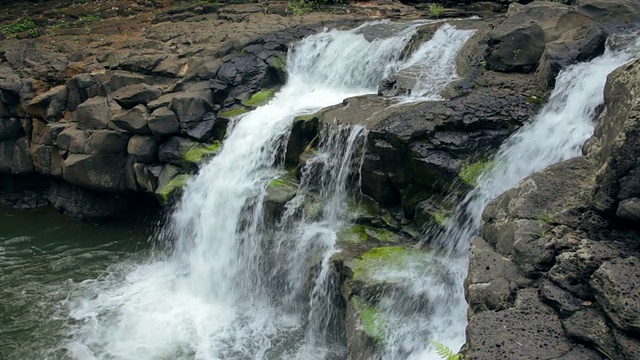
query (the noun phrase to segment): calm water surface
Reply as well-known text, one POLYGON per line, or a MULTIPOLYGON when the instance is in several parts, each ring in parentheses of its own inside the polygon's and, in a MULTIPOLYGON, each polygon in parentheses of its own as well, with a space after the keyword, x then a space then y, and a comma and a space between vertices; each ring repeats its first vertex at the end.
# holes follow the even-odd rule
POLYGON ((94 282, 108 276, 121 276, 126 264, 140 260, 148 255, 150 227, 133 223, 103 223, 99 224, 77 221, 61 215, 50 209, 27 211, 0 208, 0 360, 66 359, 64 346, 74 327, 69 311, 71 300, 80 298, 87 287, 83 283, 94 282))

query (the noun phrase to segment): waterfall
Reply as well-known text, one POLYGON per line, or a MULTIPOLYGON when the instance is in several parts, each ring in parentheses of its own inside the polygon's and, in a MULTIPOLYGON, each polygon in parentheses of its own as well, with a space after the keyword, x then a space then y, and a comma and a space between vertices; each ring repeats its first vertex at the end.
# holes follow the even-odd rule
POLYGON ((535 117, 505 141, 493 159, 491 167, 478 178, 477 185, 456 208, 445 229, 437 234, 426 234, 424 241, 444 250, 429 254, 427 270, 407 269, 405 276, 405 288, 387 297, 389 301, 381 301, 381 310, 391 329, 384 340, 384 349, 379 359, 440 359, 428 340, 436 341, 456 351, 464 344, 467 306, 464 295, 463 283, 468 269, 468 251, 470 240, 479 230, 482 212, 486 205, 500 194, 513 187, 527 176, 558 162, 580 155, 582 144, 593 134, 598 108, 603 102, 603 92, 608 73, 640 54, 640 41, 636 39, 631 41, 626 50, 612 48, 613 41, 609 41, 606 52, 592 61, 571 66, 561 72, 556 79, 556 85, 547 102, 535 117), (416 300, 426 296, 426 305, 418 306, 416 300))
MULTIPOLYGON (((399 56, 421 23, 394 23, 382 21, 366 24, 349 31, 332 30, 313 35, 293 45, 287 59, 288 81, 269 103, 236 119, 220 153, 189 180, 183 196, 164 230, 164 237, 174 239, 169 251, 158 251, 147 261, 117 263, 100 279, 83 282, 74 293, 83 295, 71 300, 70 340, 62 346, 74 359, 289 359, 317 359, 345 357, 340 341, 340 329, 333 328, 335 306, 329 297, 336 293, 329 260, 335 251, 336 230, 345 223, 344 205, 347 195, 358 187, 358 167, 361 162, 365 133, 361 127, 326 126, 320 137, 317 152, 303 167, 300 188, 277 225, 264 223, 264 197, 269 183, 279 172, 279 154, 295 116, 309 114, 353 96, 375 93, 379 82, 405 64, 399 56), (319 204, 320 212, 304 207, 312 200, 319 204)), ((441 74, 452 73, 450 68, 437 70, 441 74)), ((447 84, 437 83, 438 90, 447 84)))

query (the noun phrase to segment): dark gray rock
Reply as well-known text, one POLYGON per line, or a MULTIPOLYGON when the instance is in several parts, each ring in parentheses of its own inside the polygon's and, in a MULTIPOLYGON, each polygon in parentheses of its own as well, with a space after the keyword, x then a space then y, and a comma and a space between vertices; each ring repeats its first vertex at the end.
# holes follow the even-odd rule
POLYGON ((633 257, 626 258, 615 258, 603 263, 592 275, 590 283, 595 292, 596 298, 603 308, 604 311, 617 327, 621 329, 634 332, 640 334, 640 259, 633 257))
POLYGON ((11 173, 11 168, 13 161, 13 155, 15 147, 16 140, 11 139, 9 140, 0 141, 0 173, 11 173))
POLYGON ((78 106, 74 113, 74 117, 78 124, 78 128, 82 130, 89 129, 106 129, 109 123, 111 115, 110 107, 107 98, 103 97, 94 97, 87 100, 78 106))
POLYGON ((87 131, 78 129, 76 124, 72 124, 59 133, 59 134, 56 138, 56 146, 62 150, 67 151, 74 153, 83 153, 84 151, 87 135, 87 131))
POLYGON ((578 311, 563 321, 567 336, 576 342, 593 346, 609 354, 615 353, 615 341, 612 335, 611 330, 607 324, 603 316, 595 310, 587 308, 578 311))
POLYGON ((113 116, 112 122, 116 126, 122 129, 138 134, 146 134, 151 132, 148 126, 149 113, 146 106, 140 104, 130 109, 121 111, 113 116))
POLYGON ((630 221, 639 222, 640 220, 640 198, 630 198, 623 201, 619 203, 617 211, 616 216, 622 219, 630 221))
POLYGON ((162 94, 161 90, 156 87, 142 83, 127 86, 117 90, 113 94, 113 98, 122 108, 129 109, 141 104, 145 105, 161 96, 162 94))
POLYGON ((136 180, 139 186, 148 192, 152 193, 155 192, 158 186, 158 180, 163 168, 161 165, 150 165, 138 163, 135 163, 133 167, 136 176, 136 180))
POLYGON ((13 159, 11 165, 11 172, 14 174, 25 174, 30 173, 34 171, 33 161, 30 154, 29 149, 30 145, 28 137, 22 137, 16 141, 13 153, 13 159))
POLYGON ((169 105, 169 109, 173 111, 178 119, 182 131, 186 132, 194 128, 203 118, 205 114, 213 112, 212 96, 210 91, 194 91, 192 92, 183 92, 175 94, 169 105))
MULTIPOLYGON (((94 131, 85 131, 85 139, 77 139, 80 140, 84 140, 83 154, 94 155, 121 154, 125 153, 127 148, 127 143, 131 134, 128 134, 111 130, 96 130, 94 131)), ((73 148, 75 151, 75 145, 73 148)))
POLYGON ((124 179, 124 168, 126 161, 126 157, 122 155, 97 155, 75 154, 69 154, 63 164, 63 178, 69 183, 96 190, 113 192, 124 190, 125 186, 124 179))
POLYGON ((200 142, 208 142, 212 140, 223 140, 225 136, 227 127, 229 120, 224 118, 216 118, 212 112, 204 115, 203 119, 192 128, 187 131, 186 135, 200 142))
POLYGON ((151 136, 139 135, 135 135, 128 141, 127 151, 133 158, 136 162, 145 163, 150 163, 158 160, 158 141, 155 137, 151 136))
POLYGON ((640 2, 637 0, 577 0, 576 3, 578 10, 601 23, 615 27, 638 23, 640 19, 638 15, 640 12, 640 2))
POLYGON ((540 287, 540 298, 546 303, 556 310, 561 316, 569 316, 581 308, 581 302, 577 298, 567 291, 564 290, 555 285, 550 281, 544 281, 540 287))
POLYGON ((190 149, 198 144, 198 143, 192 140, 180 137, 173 136, 166 141, 160 144, 159 149, 159 158, 160 162, 167 163, 171 163, 177 165, 182 165, 184 162, 183 155, 190 149))
POLYGON ((26 109, 27 113, 33 116, 49 121, 56 121, 63 117, 63 113, 67 106, 68 89, 64 84, 53 88, 48 91, 47 92, 36 97, 29 103, 26 109))
POLYGON ((552 309, 541 303, 533 289, 525 289, 518 292, 515 308, 498 311, 484 311, 471 318, 467 330, 466 358, 470 360, 510 359, 555 359, 571 351, 572 343, 565 337, 561 322, 552 309))
POLYGON ((113 194, 94 191, 75 186, 65 183, 54 183, 50 188, 49 193, 47 198, 52 206, 59 211, 64 214, 72 217, 90 220, 95 219, 113 218, 120 212, 123 207, 124 197, 113 196, 113 194))
POLYGON ((98 95, 100 92, 100 85, 98 80, 94 74, 82 74, 76 75, 69 80, 66 85, 68 91, 67 108, 70 111, 75 111, 79 105, 88 99, 98 95))
POLYGON ((16 118, 2 118, 0 121, 0 140, 13 139, 17 138, 20 134, 21 126, 20 120, 16 118))
POLYGON ((150 130, 153 135, 159 137, 178 133, 180 129, 180 125, 176 116, 174 112, 165 107, 161 107, 154 110, 149 117, 148 122, 148 126, 150 130))

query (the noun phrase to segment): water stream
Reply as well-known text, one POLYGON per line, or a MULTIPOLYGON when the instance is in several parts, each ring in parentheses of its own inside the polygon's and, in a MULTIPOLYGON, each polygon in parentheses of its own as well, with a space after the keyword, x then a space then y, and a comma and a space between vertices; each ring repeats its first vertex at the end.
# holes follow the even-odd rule
MULTIPOLYGON (((288 56, 288 82, 269 103, 235 120, 221 152, 189 180, 185 193, 159 236, 164 246, 150 250, 143 236, 109 231, 104 235, 118 240, 89 242, 75 247, 68 243, 83 237, 78 235, 50 242, 50 233, 7 231, 3 225, 0 235, 0 277, 3 295, 37 304, 36 311, 3 303, 0 354, 8 359, 142 360, 149 359, 195 360, 232 359, 345 359, 344 326, 338 317, 338 285, 329 260, 338 250, 335 233, 350 224, 345 202, 359 190, 359 171, 367 132, 360 127, 324 123, 316 148, 301 170, 297 191, 276 223, 265 221, 265 194, 272 179, 288 175, 282 166, 281 151, 295 116, 309 114, 353 96, 375 93, 382 78, 413 65, 427 68, 411 94, 424 99, 438 98, 441 90, 456 76, 453 58, 473 33, 445 25, 407 59, 398 58, 421 23, 374 22, 346 31, 332 30, 313 35, 293 45, 288 56)), ((556 89, 539 115, 508 140, 496 156, 493 170, 480 177, 478 187, 469 194, 443 233, 424 236, 444 251, 429 253, 421 265, 402 272, 406 287, 379 302, 387 327, 378 359, 437 359, 427 340, 435 340, 457 350, 465 340, 466 308, 462 286, 467 269, 468 240, 477 230, 481 212, 487 202, 531 173, 553 163, 577 155, 582 142, 592 133, 595 109, 602 101, 602 90, 607 73, 633 56, 623 52, 609 51, 600 58, 566 69, 558 79, 556 89)), ((11 223, 11 219, 0 213, 0 222, 11 223)))
MULTIPOLYGON (((271 102, 236 120, 220 154, 208 163, 189 181, 183 196, 162 235, 171 241, 171 251, 154 254, 150 260, 117 272, 123 276, 86 285, 86 295, 71 303, 71 316, 77 323, 70 328, 71 338, 64 346, 74 359, 326 359, 345 357, 344 338, 336 320, 331 296, 336 293, 328 259, 338 250, 335 245, 336 231, 344 224, 345 196, 353 190, 364 142, 364 131, 361 127, 328 126, 321 134, 318 150, 303 169, 300 189, 277 227, 264 222, 264 198, 268 183, 278 174, 279 154, 295 116, 311 113, 349 97, 376 92, 379 81, 406 63, 398 57, 420 23, 402 24, 376 21, 348 31, 327 31, 309 37, 294 45, 288 56, 288 82, 271 102), (318 210, 306 209, 312 189, 318 210)), ((434 41, 443 44, 426 43, 436 50, 448 42, 460 48, 467 38, 460 38, 454 28, 448 25, 434 41)), ((450 65, 451 56, 427 59, 436 74, 454 79, 455 68, 450 65)), ((431 51, 419 48, 409 60, 414 64, 431 51)), ((447 82, 437 81, 433 87, 440 90, 447 82)))
POLYGON ((492 159, 492 165, 478 177, 476 187, 471 191, 454 211, 443 232, 425 234, 423 241, 442 251, 433 251, 428 257, 429 267, 425 270, 407 269, 405 275, 405 289, 388 296, 388 301, 381 301, 381 309, 390 330, 386 334, 384 350, 379 359, 440 359, 429 340, 443 344, 455 351, 461 348, 465 341, 466 314, 467 310, 463 284, 468 271, 468 251, 471 238, 478 233, 482 212, 488 203, 502 193, 518 184, 522 179, 555 163, 580 155, 582 144, 593 134, 598 108, 604 101, 603 92, 608 74, 628 61, 640 55, 640 38, 632 36, 619 38, 609 41, 606 52, 592 61, 571 66, 561 72, 556 79, 556 85, 547 102, 533 119, 506 140, 492 159), (416 302, 423 296, 427 298, 426 305, 420 307, 416 302))

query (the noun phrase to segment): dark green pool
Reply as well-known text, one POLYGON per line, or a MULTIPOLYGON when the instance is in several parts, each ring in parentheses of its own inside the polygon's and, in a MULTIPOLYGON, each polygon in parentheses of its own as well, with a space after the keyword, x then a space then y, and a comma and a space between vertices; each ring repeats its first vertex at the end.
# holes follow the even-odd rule
POLYGON ((83 288, 79 283, 106 276, 111 265, 137 259, 148 254, 150 230, 149 226, 133 223, 103 223, 99 224, 76 221, 48 209, 28 211, 22 211, 0 208, 0 360, 11 360, 65 359, 64 351, 59 348, 68 336, 69 316, 68 300, 83 288))

